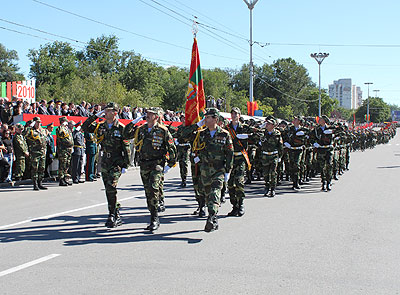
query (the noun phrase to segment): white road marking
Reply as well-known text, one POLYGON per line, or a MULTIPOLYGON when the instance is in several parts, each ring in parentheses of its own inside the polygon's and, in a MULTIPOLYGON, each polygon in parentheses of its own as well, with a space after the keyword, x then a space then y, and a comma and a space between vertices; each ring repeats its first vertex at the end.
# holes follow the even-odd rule
MULTIPOLYGON (((88 209, 90 209, 101 206, 107 205, 107 202, 102 202, 104 203, 101 203, 84 207, 74 209, 61 212, 48 215, 34 218, 25 220, 18 222, 6 225, 0 226, 0 230, 19 225, 31 222, 35 220, 44 219, 48 219, 66 214, 67 214, 88 209)), ((119 201, 126 201, 137 197, 144 196, 144 194, 139 194, 141 195, 136 195, 118 200, 119 201)), ((170 191, 174 189, 175 188, 167 188, 169 189, 164 189, 164 192, 170 191)))
POLYGON ((18 266, 14 267, 4 271, 0 272, 0 277, 16 272, 32 266, 46 261, 54 258, 61 255, 62 254, 52 254, 47 256, 46 256, 18 266))

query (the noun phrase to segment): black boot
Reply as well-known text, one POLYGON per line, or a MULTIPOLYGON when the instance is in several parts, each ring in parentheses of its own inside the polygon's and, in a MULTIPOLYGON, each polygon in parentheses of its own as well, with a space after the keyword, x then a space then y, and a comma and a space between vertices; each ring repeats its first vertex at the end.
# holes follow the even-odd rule
POLYGON ((39 191, 38 182, 37 180, 33 180, 33 190, 38 191, 39 191))
POLYGON ((199 207, 199 211, 198 216, 200 217, 204 217, 206 216, 205 207, 205 201, 200 201, 199 207))
POLYGON ((293 187, 291 187, 295 190, 300 190, 301 188, 299 185, 298 180, 298 176, 294 176, 293 179, 294 179, 293 182, 293 187))
POLYGON ((72 181, 64 177, 64 180, 67 185, 71 186, 72 185, 72 181))
POLYGON ((322 188, 321 189, 322 191, 326 191, 326 183, 324 180, 322 183, 322 188))
POLYGON ((59 182, 59 186, 68 186, 68 184, 66 183, 64 178, 61 178, 59 182))
POLYGON ((180 186, 181 188, 185 188, 187 184, 186 185, 186 180, 184 179, 182 179, 180 186))
POLYGON ((268 197, 272 198, 275 197, 275 189, 273 186, 270 191, 270 193, 268 197))
POLYGON ((225 194, 226 192, 222 190, 221 193, 221 204, 225 203, 226 201, 225 194))
POLYGON ((38 188, 42 190, 47 190, 48 188, 43 186, 42 181, 42 179, 39 179, 38 182, 38 188))
POLYGON ((159 228, 160 224, 160 223, 157 210, 153 209, 152 208, 151 213, 150 211, 151 215, 150 223, 147 227, 147 229, 151 231, 155 231, 159 228))
POLYGON ((123 221, 122 223, 122 219, 120 213, 120 203, 117 203, 116 210, 115 208, 115 213, 116 225, 118 226, 122 225, 123 221))
POLYGON ((244 215, 245 213, 244 205, 243 202, 244 204, 244 199, 240 199, 239 201, 239 205, 238 216, 240 217, 244 215))
POLYGON ((264 195, 264 197, 267 197, 270 189, 269 186, 265 186, 264 195))
POLYGON ((106 227, 109 228, 113 228, 117 227, 116 216, 115 214, 110 212, 107 220, 105 224, 106 227))
POLYGON ((326 185, 326 189, 327 191, 331 191, 331 183, 329 180, 326 185))
POLYGON ((209 215, 205 226, 205 232, 211 232, 215 230, 218 230, 218 222, 216 214, 214 213, 209 215))

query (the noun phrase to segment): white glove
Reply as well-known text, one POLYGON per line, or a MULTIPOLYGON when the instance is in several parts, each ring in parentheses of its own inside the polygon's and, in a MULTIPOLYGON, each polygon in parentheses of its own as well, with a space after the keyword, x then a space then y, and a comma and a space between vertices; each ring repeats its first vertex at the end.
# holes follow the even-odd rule
POLYGON ((36 122, 37 121, 33 121, 30 125, 30 127, 34 127, 34 126, 36 122))
POLYGON ((278 163, 280 163, 282 159, 280 158, 278 158, 278 163))
POLYGON ((104 115, 105 111, 106 110, 103 110, 101 111, 97 113, 96 112, 96 116, 100 118, 101 117, 104 115))
POLYGON ((77 129, 75 130, 80 131, 81 130, 81 126, 79 126, 75 128, 77 129))
POLYGON ((126 173, 126 168, 122 168, 121 172, 122 174, 126 173))
POLYGON ((134 125, 140 121, 141 121, 141 120, 144 116, 143 115, 133 120, 132 121, 131 123, 134 125))
POLYGON ((228 182, 230 174, 231 173, 225 173, 224 176, 224 181, 227 182, 228 182))
POLYGON ((193 159, 195 163, 196 165, 199 161, 200 163, 200 158, 198 157, 196 157, 193 159))
POLYGON ((332 134, 333 132, 333 130, 331 129, 326 129, 328 130, 324 130, 324 134, 332 134))
POLYGON ((319 148, 321 146, 316 142, 312 145, 316 148, 319 148))
POLYGON ((265 128, 267 123, 265 121, 264 123, 260 125, 260 128, 265 128))
POLYGON ((299 131, 295 134, 298 136, 302 136, 306 134, 302 131, 299 131))
POLYGON ((239 139, 248 139, 249 135, 247 134, 238 134, 235 136, 239 139))
POLYGON ((172 168, 168 166, 168 165, 166 166, 165 167, 163 172, 164 174, 168 173, 168 171, 172 168))
POLYGON ((179 145, 179 141, 176 139, 174 140, 175 144, 175 145, 179 145))
POLYGON ((291 146, 288 142, 285 142, 284 145, 288 148, 292 147, 291 146))
POLYGON ((204 125, 205 119, 204 117, 202 120, 196 123, 198 127, 202 127, 204 125))

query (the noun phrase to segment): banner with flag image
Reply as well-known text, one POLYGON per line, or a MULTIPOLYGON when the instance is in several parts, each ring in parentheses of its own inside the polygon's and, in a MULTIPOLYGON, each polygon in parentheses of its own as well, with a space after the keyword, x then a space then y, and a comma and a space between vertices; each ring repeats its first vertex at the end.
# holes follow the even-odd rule
POLYGON ((197 39, 195 37, 192 49, 192 53, 190 70, 188 90, 186 95, 185 118, 185 127, 196 123, 201 120, 204 115, 205 107, 205 96, 203 83, 203 79, 200 65, 200 61, 197 43, 197 39))

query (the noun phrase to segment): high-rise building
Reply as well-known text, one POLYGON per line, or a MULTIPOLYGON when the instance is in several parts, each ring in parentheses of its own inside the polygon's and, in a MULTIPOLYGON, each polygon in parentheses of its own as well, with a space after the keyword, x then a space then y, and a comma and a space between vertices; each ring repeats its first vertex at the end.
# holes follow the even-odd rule
POLYGON ((362 92, 360 88, 355 85, 352 85, 352 80, 349 78, 336 80, 332 83, 334 84, 329 85, 329 94, 330 98, 334 98, 338 100, 341 107, 348 109, 354 109, 358 108, 361 104, 362 100, 362 92))

